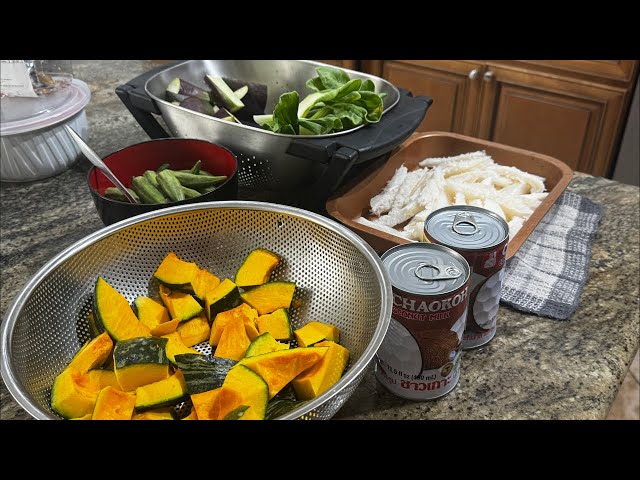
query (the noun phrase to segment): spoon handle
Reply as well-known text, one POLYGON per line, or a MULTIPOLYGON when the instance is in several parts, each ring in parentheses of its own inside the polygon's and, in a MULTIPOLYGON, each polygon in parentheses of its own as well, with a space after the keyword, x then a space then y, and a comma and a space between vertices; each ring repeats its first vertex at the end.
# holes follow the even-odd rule
POLYGON ((139 203, 99 157, 69 125, 64 125, 65 128, 82 152, 92 164, 102 172, 127 198, 132 203, 139 203))

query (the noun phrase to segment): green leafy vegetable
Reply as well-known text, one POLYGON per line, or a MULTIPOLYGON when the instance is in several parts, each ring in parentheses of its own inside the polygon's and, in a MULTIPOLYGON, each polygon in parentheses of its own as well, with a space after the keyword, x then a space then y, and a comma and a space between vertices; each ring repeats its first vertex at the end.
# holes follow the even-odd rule
POLYGON ((372 80, 350 79, 345 71, 330 67, 317 67, 317 76, 308 80, 306 84, 313 92, 300 101, 299 94, 295 91, 282 94, 272 115, 254 115, 254 121, 264 128, 276 133, 311 135, 321 135, 351 129, 365 124, 378 122, 382 115, 384 94, 375 92, 375 85, 372 80))

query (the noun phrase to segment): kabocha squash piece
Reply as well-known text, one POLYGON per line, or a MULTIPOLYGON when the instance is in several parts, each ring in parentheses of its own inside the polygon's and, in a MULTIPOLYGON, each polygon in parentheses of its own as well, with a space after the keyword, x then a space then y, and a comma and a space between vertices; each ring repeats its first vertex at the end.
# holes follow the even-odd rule
POLYGON ((199 420, 196 409, 192 406, 190 413, 186 416, 181 418, 181 420, 199 420))
POLYGON ((155 300, 146 296, 138 296, 134 301, 134 305, 136 310, 136 314, 138 319, 151 330, 161 324, 171 320, 168 309, 163 305, 155 300))
POLYGON ((111 355, 114 345, 112 340, 107 332, 104 332, 86 343, 82 346, 69 363, 66 368, 76 370, 82 372, 88 372, 89 370, 101 367, 108 359, 111 355))
POLYGON ((52 387, 51 396, 51 406, 54 412, 63 417, 69 419, 82 417, 93 412, 99 392, 96 383, 92 382, 88 374, 72 369, 65 368, 55 379, 52 387))
POLYGON ((153 275, 160 283, 172 290, 179 290, 194 294, 192 283, 194 279, 199 272, 199 268, 195 263, 185 261, 178 257, 176 253, 171 250, 165 257, 159 265, 153 275))
POLYGON ((147 411, 140 413, 136 413, 132 416, 132 420, 175 420, 173 409, 169 408, 160 408, 156 409, 147 411))
POLYGON ((188 388, 189 394, 193 395, 216 389, 221 387, 230 369, 238 363, 233 360, 212 356, 189 354, 177 354, 175 357, 175 362, 177 366, 183 374, 188 388))
POLYGON ((180 323, 177 328, 177 332, 180 333, 183 342, 186 346, 191 347, 199 343, 206 341, 210 338, 210 325, 205 313, 203 311, 201 314, 190 320, 180 323))
POLYGON ((301 348, 299 347, 285 350, 281 350, 245 358, 240 361, 238 365, 244 365, 258 374, 266 381, 269 387, 269 398, 272 398, 290 382, 301 373, 312 366, 321 359, 328 349, 328 347, 313 347, 301 348))
POLYGON ((132 338, 150 336, 151 333, 148 327, 139 321, 125 297, 116 290, 105 280, 100 276, 96 281, 94 292, 93 307, 96 323, 96 325, 101 332, 106 331, 115 342, 132 338))
POLYGON ((90 311, 87 318, 91 335, 92 339, 93 338, 97 337, 101 333, 97 326, 95 318, 93 311, 90 311))
POLYGON ((192 393, 190 396, 193 406, 192 413, 194 410, 198 420, 214 420, 218 419, 212 413, 213 406, 220 391, 221 385, 219 388, 198 393, 192 393))
POLYGON ((242 287, 254 286, 263 284, 269 281, 270 275, 279 263, 279 257, 274 253, 265 249, 258 248, 250 252, 242 264, 237 271, 234 280, 237 286, 242 287))
POLYGON ((179 332, 175 332, 161 337, 167 339, 166 350, 166 354, 168 358, 171 363, 175 364, 175 355, 180 354, 194 354, 199 355, 200 353, 196 350, 192 348, 186 346, 183 342, 181 336, 179 332))
POLYGON ((259 334, 255 322, 258 317, 257 311, 245 303, 241 303, 241 304, 231 309, 218 313, 211 325, 211 332, 209 340, 209 344, 213 346, 217 346, 220 340, 221 334, 228 323, 234 318, 240 318, 243 322, 249 338, 251 340, 255 339, 259 334))
POLYGON ((198 272, 192 282, 195 298, 204 306, 208 292, 216 288, 222 281, 217 276, 205 269, 199 269, 198 272))
POLYGON ((249 357, 275 351, 289 349, 290 345, 287 343, 278 342, 269 332, 265 332, 252 341, 245 353, 245 357, 249 357))
POLYGON ((92 420, 92 413, 90 413, 78 418, 72 418, 69 420, 92 420))
POLYGON ((324 356, 313 366, 299 375, 292 381, 292 385, 296 393, 297 398, 303 400, 313 399, 326 391, 334 385, 340 379, 349 359, 349 351, 342 346, 332 341, 323 341, 314 345, 317 347, 329 347, 324 356))
POLYGON ((339 343, 339 331, 338 327, 317 321, 310 321, 302 327, 294 331, 294 333, 298 346, 303 347, 308 347, 316 343, 327 340, 339 343))
POLYGON ((226 278, 216 287, 208 292, 205 301, 205 307, 208 319, 211 323, 218 313, 234 308, 242 303, 239 290, 236 284, 228 278, 226 278))
POLYGON ((179 318, 175 319, 160 324, 151 330, 151 334, 156 337, 162 337, 168 335, 177 331, 177 329, 182 322, 179 318))
POLYGON ((166 354, 167 339, 155 337, 140 337, 116 343, 114 350, 115 374, 121 389, 125 391, 132 391, 141 386, 159 381, 169 377, 169 371, 170 363, 166 354))
POLYGON ((93 411, 92 420, 131 420, 133 415, 136 398, 135 393, 127 392, 108 386, 101 390, 97 398, 94 410, 93 411))
POLYGON ((241 420, 244 415, 244 414, 250 407, 246 405, 240 405, 230 412, 225 415, 223 419, 224 420, 241 420))
POLYGON ((238 361, 244 357, 245 353, 251 342, 246 332, 245 324, 240 316, 233 316, 223 329, 219 342, 215 350, 215 356, 238 361))
POLYGON ((264 420, 269 396, 269 389, 267 384, 261 376, 250 369, 242 365, 237 365, 229 371, 224 383, 214 401, 211 410, 211 415, 218 420, 222 420, 231 412, 239 407, 244 406, 249 407, 244 412, 240 419, 245 420, 264 420))
POLYGON ((293 339, 293 333, 288 312, 285 308, 280 308, 271 313, 259 316, 256 321, 258 332, 261 334, 268 332, 277 340, 282 340, 289 341, 293 339))
POLYGON ((269 401, 265 417, 266 421, 267 420, 275 419, 301 406, 308 402, 305 400, 296 400, 285 398, 277 398, 277 397, 269 401))
POLYGON ((117 382, 117 378, 113 370, 96 369, 94 370, 90 370, 87 374, 92 385, 94 385, 97 391, 102 390, 105 386, 110 386, 117 389, 120 389, 119 383, 117 382))
POLYGON ((136 388, 135 393, 136 398, 135 405, 136 412, 141 412, 150 409, 177 405, 189 397, 186 383, 183 375, 180 370, 176 370, 174 374, 163 380, 136 388))
POLYGON ((240 294, 242 300, 257 310, 259 315, 263 315, 271 313, 280 308, 290 308, 295 290, 295 283, 283 281, 277 282, 269 282, 246 291, 240 294))
POLYGON ((159 290, 161 299, 168 310, 171 319, 178 319, 181 321, 185 321, 195 317, 203 311, 203 307, 191 294, 178 291, 173 291, 163 285, 160 285, 159 290))

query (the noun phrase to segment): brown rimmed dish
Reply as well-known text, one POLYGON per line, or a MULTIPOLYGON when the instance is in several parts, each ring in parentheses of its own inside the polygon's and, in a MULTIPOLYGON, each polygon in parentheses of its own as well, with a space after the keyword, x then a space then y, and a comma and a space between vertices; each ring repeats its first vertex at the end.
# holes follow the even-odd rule
POLYGON ((428 157, 447 157, 480 150, 484 150, 500 165, 513 166, 530 173, 544 177, 548 195, 530 216, 510 242, 507 253, 507 260, 514 255, 568 185, 573 177, 573 171, 568 165, 553 157, 485 140, 448 132, 429 132, 414 134, 380 167, 346 185, 327 201, 326 208, 328 214, 357 233, 379 253, 383 252, 396 245, 412 242, 397 236, 391 235, 354 221, 359 215, 371 220, 369 205, 370 199, 382 190, 398 168, 403 164, 410 170, 417 168, 420 161, 428 157))

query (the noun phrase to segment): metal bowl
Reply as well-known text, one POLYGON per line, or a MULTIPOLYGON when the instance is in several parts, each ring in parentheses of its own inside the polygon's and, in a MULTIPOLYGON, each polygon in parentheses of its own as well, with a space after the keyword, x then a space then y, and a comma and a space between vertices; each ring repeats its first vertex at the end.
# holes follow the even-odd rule
POLYGON ((334 221, 308 211, 276 204, 245 201, 221 201, 175 206, 139 215, 99 230, 61 252, 32 277, 10 305, 0 328, 1 348, 1 374, 10 393, 21 406, 36 419, 59 419, 49 406, 52 382, 91 335, 87 318, 90 310, 96 276, 102 276, 131 302, 138 296, 151 294, 153 272, 169 250, 213 272, 221 278, 231 277, 251 249, 259 247, 267 248, 281 255, 282 261, 271 278, 297 282, 294 300, 299 300, 301 306, 291 310, 292 327, 297 329, 312 319, 337 325, 341 332, 341 342, 350 352, 349 363, 340 381, 323 394, 279 418, 284 419, 330 419, 356 389, 368 364, 373 358, 388 328, 392 305, 391 284, 376 252, 353 232, 334 221))

